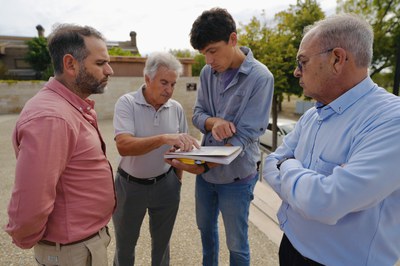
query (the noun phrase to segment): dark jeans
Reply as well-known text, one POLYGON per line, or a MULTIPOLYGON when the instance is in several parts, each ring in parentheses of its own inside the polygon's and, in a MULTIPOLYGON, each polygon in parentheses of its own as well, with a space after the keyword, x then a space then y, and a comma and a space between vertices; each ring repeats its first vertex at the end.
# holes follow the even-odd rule
POLYGON ((305 257, 300 254, 293 246, 284 233, 280 246, 279 251, 279 261, 281 266, 323 266, 323 264, 321 264, 305 257))

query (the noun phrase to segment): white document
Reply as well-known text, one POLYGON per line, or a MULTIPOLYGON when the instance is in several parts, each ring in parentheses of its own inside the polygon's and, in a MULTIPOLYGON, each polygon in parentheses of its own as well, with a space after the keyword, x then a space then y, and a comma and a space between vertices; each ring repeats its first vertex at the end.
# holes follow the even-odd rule
POLYGON ((197 160, 222 164, 229 164, 239 155, 242 150, 241 146, 201 146, 200 150, 196 148, 189 152, 176 151, 174 152, 169 152, 164 155, 164 158, 174 158, 178 159, 181 158, 197 160))

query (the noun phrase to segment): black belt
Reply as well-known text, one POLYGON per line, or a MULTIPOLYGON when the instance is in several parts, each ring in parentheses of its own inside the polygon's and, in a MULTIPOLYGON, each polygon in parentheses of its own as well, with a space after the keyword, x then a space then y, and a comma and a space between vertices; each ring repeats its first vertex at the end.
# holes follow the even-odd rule
MULTIPOLYGON (((78 244, 91 239, 99 234, 99 232, 97 232, 83 239, 69 243, 65 244, 61 244, 60 242, 60 246, 66 246, 78 244)), ((58 243, 46 240, 40 240, 39 243, 51 246, 56 246, 57 244, 58 243)))
POLYGON ((122 168, 118 167, 118 173, 123 177, 129 181, 132 181, 140 184, 147 185, 151 185, 156 183, 168 175, 169 171, 170 172, 172 168, 171 166, 168 171, 158 176, 145 179, 138 178, 130 175, 123 170, 122 168))

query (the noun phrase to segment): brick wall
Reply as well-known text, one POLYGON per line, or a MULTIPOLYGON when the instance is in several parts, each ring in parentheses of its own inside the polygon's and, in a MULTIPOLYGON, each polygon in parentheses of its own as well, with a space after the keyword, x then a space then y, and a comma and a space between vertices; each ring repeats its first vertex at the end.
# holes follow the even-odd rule
MULTIPOLYGON (((110 56, 110 65, 112 66, 114 73, 114 77, 143 77, 143 72, 144 66, 147 58, 143 57, 125 56, 110 56)), ((182 77, 192 77, 192 65, 196 62, 191 58, 179 58, 180 63, 181 62, 183 69, 182 77)))

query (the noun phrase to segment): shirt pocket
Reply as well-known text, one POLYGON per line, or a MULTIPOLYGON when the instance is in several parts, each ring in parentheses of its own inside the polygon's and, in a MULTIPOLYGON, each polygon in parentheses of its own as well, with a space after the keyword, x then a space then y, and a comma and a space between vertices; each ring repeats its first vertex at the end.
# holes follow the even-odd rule
POLYGON ((242 105, 245 104, 244 101, 244 96, 245 96, 243 91, 239 90, 240 91, 235 92, 235 94, 231 95, 228 100, 226 104, 226 114, 229 116, 237 116, 241 114, 237 113, 240 111, 242 105))
POLYGON ((317 172, 323 175, 328 176, 332 174, 335 167, 340 166, 339 164, 335 163, 329 162, 320 157, 319 158, 317 162, 316 167, 317 168, 315 168, 317 172))

